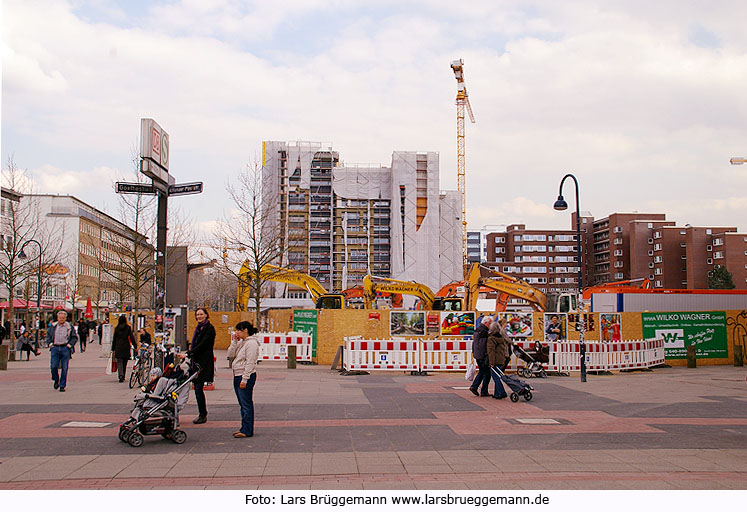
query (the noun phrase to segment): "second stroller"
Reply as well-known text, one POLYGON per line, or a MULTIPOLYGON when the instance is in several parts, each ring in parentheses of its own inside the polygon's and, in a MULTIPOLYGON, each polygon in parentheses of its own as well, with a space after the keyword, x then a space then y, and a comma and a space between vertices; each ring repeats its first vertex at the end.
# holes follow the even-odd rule
POLYGON ((508 385, 512 392, 510 398, 512 402, 518 402, 520 396, 524 397, 525 401, 531 401, 533 397, 532 391, 535 389, 532 386, 520 380, 512 375, 507 374, 497 366, 491 366, 491 371, 503 382, 508 385))

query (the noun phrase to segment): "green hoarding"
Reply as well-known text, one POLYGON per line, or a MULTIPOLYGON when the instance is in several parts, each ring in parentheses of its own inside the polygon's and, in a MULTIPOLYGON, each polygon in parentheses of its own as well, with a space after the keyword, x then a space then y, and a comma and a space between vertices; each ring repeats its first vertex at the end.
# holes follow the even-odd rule
POLYGON ((728 349, 726 329, 726 312, 671 312, 669 313, 642 313, 642 330, 644 339, 664 339, 665 345, 665 354, 666 358, 683 359, 687 357, 686 351, 688 346, 695 345, 697 358, 728 358, 728 349))
POLYGON ((318 311, 316 309, 312 310, 294 310, 293 323, 293 327, 294 331, 311 334, 312 338, 312 357, 316 357, 317 347, 317 315, 318 311))

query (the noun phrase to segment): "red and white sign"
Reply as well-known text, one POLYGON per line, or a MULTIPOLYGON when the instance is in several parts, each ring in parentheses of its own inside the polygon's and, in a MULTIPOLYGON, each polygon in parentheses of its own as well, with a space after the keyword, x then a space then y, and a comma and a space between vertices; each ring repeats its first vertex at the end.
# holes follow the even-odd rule
POLYGON ((153 119, 143 118, 141 121, 141 158, 149 160, 157 164, 168 172, 169 165, 169 135, 153 119))

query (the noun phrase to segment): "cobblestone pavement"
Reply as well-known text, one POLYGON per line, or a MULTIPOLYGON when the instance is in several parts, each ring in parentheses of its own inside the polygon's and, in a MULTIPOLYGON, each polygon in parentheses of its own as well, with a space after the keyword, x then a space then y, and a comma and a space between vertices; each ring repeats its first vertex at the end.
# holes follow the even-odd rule
POLYGON ((0 489, 575 489, 747 489, 747 369, 731 367, 663 368, 652 371, 590 376, 585 384, 576 376, 530 380, 536 389, 531 403, 472 396, 461 373, 414 376, 399 372, 346 377, 325 367, 301 366, 292 371, 277 363, 261 363, 255 390, 256 434, 251 439, 234 439, 230 434, 239 427, 238 412, 224 353, 219 351, 216 390, 208 392, 208 423, 192 425, 196 409, 192 397, 181 419, 189 438, 180 446, 150 435, 142 446, 136 449, 117 440, 117 426, 128 417, 134 392, 104 372, 105 361, 97 344, 72 358, 67 393, 55 391, 50 380, 48 351, 30 361, 9 362, 9 371, 0 372, 0 489))

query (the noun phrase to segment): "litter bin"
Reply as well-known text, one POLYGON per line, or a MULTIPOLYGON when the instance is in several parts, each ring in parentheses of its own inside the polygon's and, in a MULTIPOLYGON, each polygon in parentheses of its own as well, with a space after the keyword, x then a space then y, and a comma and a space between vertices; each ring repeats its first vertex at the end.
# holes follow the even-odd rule
POLYGON ((696 360, 696 347, 695 345, 691 345, 687 347, 687 367, 690 368, 696 368, 697 365, 696 360))

